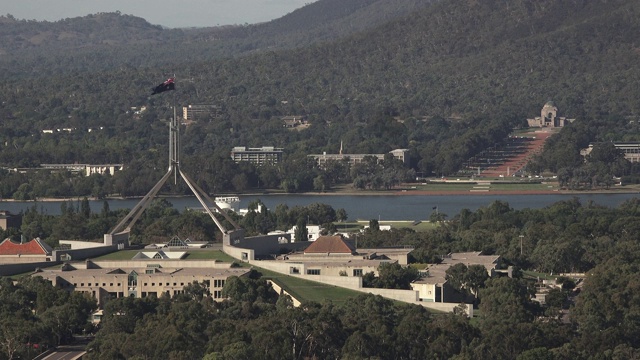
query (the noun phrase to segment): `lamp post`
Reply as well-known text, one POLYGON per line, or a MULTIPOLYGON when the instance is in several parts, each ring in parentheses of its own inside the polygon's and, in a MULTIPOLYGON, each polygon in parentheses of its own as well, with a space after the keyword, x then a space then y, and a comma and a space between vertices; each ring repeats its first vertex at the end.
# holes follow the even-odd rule
POLYGON ((520 241, 520 255, 524 254, 523 253, 523 241, 524 235, 520 234, 522 235, 519 235, 520 241))

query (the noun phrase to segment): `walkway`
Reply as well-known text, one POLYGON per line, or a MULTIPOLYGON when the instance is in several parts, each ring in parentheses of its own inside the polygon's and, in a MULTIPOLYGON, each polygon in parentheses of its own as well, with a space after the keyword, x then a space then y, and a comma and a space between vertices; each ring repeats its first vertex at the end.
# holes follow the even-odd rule
POLYGON ((511 176, 521 171, 531 159, 535 155, 541 152, 547 139, 554 133, 549 130, 539 130, 532 134, 532 136, 522 137, 514 137, 510 138, 508 144, 502 148, 498 148, 493 151, 493 156, 489 159, 495 164, 480 171, 480 177, 506 177, 511 176))

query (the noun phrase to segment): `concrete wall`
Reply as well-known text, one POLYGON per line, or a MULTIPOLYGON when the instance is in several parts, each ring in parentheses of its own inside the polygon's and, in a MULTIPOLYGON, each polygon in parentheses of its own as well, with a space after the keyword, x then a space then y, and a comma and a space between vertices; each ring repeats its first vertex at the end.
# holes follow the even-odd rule
POLYGON ((95 260, 89 262, 96 265, 100 268, 145 268, 149 264, 159 264, 166 268, 208 268, 225 269, 230 268, 231 263, 226 263, 213 260, 172 260, 147 259, 143 260, 95 260))
POLYGON ((250 261, 250 264, 255 266, 274 271, 279 273, 286 274, 307 280, 309 280, 336 286, 348 288, 356 288, 361 287, 362 281, 362 277, 344 276, 316 275, 306 275, 306 268, 305 264, 299 263, 289 263, 277 261, 260 261, 256 260, 254 261, 250 261), (295 274, 290 271, 292 267, 298 267, 300 274, 295 274))
POLYGON ((293 305, 294 307, 298 307, 302 304, 301 303, 298 299, 294 297, 285 290, 281 288, 278 284, 271 280, 267 280, 267 284, 268 282, 276 292, 281 296, 285 295, 289 296, 292 300, 293 305))
POLYGON ((357 289, 351 289, 358 291, 383 296, 383 297, 396 300, 411 303, 418 303, 418 292, 413 290, 386 289, 376 288, 366 288, 362 287, 357 289))
MULTIPOLYGON (((438 311, 447 312, 453 312, 456 307, 461 304, 455 303, 440 303, 426 302, 422 302, 418 304, 426 308, 438 311)), ((473 304, 464 304, 466 307, 466 312, 468 317, 473 317, 474 311, 473 304)))
POLYGON ((127 247, 129 243, 129 233, 128 231, 124 231, 113 235, 109 234, 104 234, 104 245, 120 245, 121 248, 127 247))
POLYGON ((435 284, 418 283, 411 284, 413 290, 418 291, 418 295, 420 300, 425 301, 430 301, 433 302, 442 300, 435 297, 438 293, 435 284))
POLYGON ((63 255, 69 256, 71 260, 81 260, 93 257, 101 256, 118 250, 118 245, 114 245, 110 246, 104 246, 89 248, 80 249, 62 250, 54 250, 52 254, 53 261, 67 261, 70 259, 67 257, 63 255))
POLYGON ((242 261, 249 261, 255 259, 255 255, 253 249, 246 249, 232 246, 224 244, 222 250, 226 254, 242 261))
POLYGON ((13 264, 26 263, 43 262, 50 261, 51 257, 44 255, 6 255, 4 256, 0 256, 0 264, 13 264))
POLYGON ((58 262, 31 262, 33 263, 28 263, 6 264, 0 265, 0 276, 9 276, 35 271, 36 268, 44 268, 52 266, 59 264, 58 262))
POLYGON ((62 245, 69 245, 72 250, 81 249, 100 247, 105 246, 105 244, 104 243, 96 242, 82 241, 66 240, 61 240, 58 242, 62 245))

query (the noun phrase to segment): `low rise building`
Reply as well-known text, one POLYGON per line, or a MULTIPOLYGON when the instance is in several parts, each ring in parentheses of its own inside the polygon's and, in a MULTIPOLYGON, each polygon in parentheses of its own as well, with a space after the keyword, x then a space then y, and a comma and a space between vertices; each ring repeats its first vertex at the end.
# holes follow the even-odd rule
POLYGON ((132 297, 160 297, 163 293, 172 296, 183 293, 185 286, 197 282, 206 286, 215 301, 223 301, 222 289, 227 279, 232 276, 246 276, 251 270, 246 268, 232 268, 230 263, 223 263, 213 260, 172 260, 151 259, 147 260, 113 261, 92 261, 88 260, 84 263, 66 263, 59 269, 39 269, 31 276, 40 276, 49 281, 56 287, 70 291, 77 291, 89 294, 98 301, 98 305, 103 305, 109 298, 132 297))
MULTIPOLYGON (((636 162, 640 162, 640 142, 615 142, 613 144, 617 150, 621 151, 624 155, 624 158, 630 162, 634 163, 636 162)), ((589 144, 588 148, 580 150, 580 154, 584 157, 589 155, 593 149, 595 144, 589 144)))
POLYGON ((38 237, 27 242, 17 243, 8 238, 0 242, 0 264, 42 262, 52 261, 53 249, 38 237))
MULTIPOLYGON (((321 167, 325 166, 328 162, 335 161, 348 161, 352 165, 360 163, 367 157, 374 157, 378 159, 378 161, 382 161, 386 154, 345 154, 341 153, 337 154, 327 154, 326 152, 322 154, 312 154, 308 156, 314 159, 317 163, 321 167)), ((396 149, 389 152, 394 156, 394 158, 399 160, 406 164, 409 162, 408 153, 409 149, 396 149)))
POLYGON ((266 146, 260 148, 234 147, 231 152, 231 158, 236 162, 249 162, 256 165, 273 164, 281 162, 283 154, 283 148, 278 148, 271 146, 266 146))
POLYGON ((290 116, 285 116, 280 119, 284 122, 284 127, 289 128, 293 128, 298 126, 301 125, 306 122, 306 118, 305 116, 297 115, 288 115, 290 116))
POLYGON ((476 265, 483 265, 487 270, 489 276, 494 276, 498 271, 501 257, 497 255, 482 255, 481 252, 467 252, 463 253, 453 253, 443 256, 442 262, 438 264, 432 264, 423 273, 421 279, 417 280, 412 283, 412 289, 418 291, 418 296, 420 301, 431 302, 460 302, 464 300, 462 296, 447 284, 446 271, 452 266, 459 263, 463 263, 467 266, 476 265))
POLYGON ((188 123, 193 121, 202 120, 207 120, 214 119, 220 117, 221 113, 221 109, 219 106, 210 104, 202 104, 198 105, 190 105, 183 107, 183 123, 188 123))
POLYGON ((90 176, 94 174, 98 174, 103 175, 108 174, 112 175, 117 171, 123 170, 123 164, 40 164, 40 167, 36 168, 12 168, 8 170, 19 173, 25 173, 43 170, 47 170, 52 172, 61 171, 67 171, 75 173, 81 173, 86 176, 90 176))

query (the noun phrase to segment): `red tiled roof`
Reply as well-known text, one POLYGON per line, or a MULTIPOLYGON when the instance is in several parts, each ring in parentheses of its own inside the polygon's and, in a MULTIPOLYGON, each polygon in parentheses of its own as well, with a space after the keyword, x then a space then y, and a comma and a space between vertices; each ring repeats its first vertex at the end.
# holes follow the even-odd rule
POLYGON ((356 250, 345 241, 341 236, 337 235, 335 236, 321 236, 316 239, 310 246, 306 248, 304 252, 305 254, 316 253, 336 253, 351 254, 356 250))
POLYGON ((17 243, 12 242, 8 237, 0 245, 0 255, 50 255, 52 251, 51 247, 44 243, 38 238, 32 240, 28 242, 23 244, 17 243))

